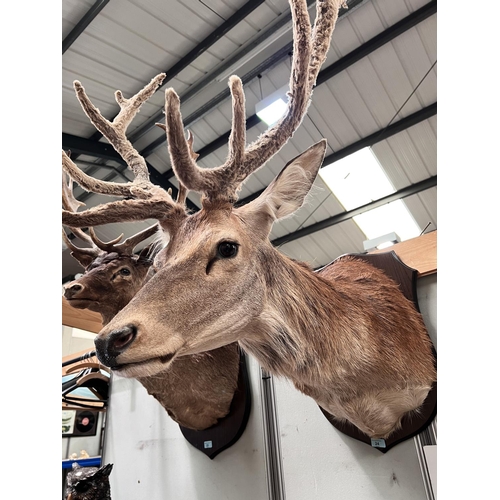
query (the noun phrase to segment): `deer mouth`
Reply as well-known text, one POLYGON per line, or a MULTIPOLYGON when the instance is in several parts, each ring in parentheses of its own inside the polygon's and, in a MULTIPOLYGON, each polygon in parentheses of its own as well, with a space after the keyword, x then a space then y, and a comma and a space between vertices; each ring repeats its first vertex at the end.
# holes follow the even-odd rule
POLYGON ((163 365, 165 365, 172 361, 176 355, 178 351, 160 356, 148 359, 143 361, 124 363, 109 367, 114 371, 118 373, 138 368, 149 365, 156 362, 159 362, 163 365))
POLYGON ((70 303, 72 307, 81 308, 87 308, 90 303, 96 303, 97 301, 93 299, 85 298, 66 298, 66 300, 70 303))

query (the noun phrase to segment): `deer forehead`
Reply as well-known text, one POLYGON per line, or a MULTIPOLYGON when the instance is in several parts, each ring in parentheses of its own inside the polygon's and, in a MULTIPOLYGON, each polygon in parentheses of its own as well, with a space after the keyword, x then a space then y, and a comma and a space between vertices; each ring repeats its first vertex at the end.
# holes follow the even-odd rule
POLYGON ((158 259, 160 260, 168 255, 169 257, 195 254, 206 251, 211 252, 216 245, 223 241, 231 241, 242 245, 248 245, 251 241, 251 235, 239 217, 235 216, 232 210, 202 210, 187 219, 172 236, 169 245, 159 254, 158 259))
POLYGON ((132 257, 121 257, 116 256, 112 257, 109 257, 99 261, 95 261, 86 269, 86 274, 101 274, 108 273, 112 272, 125 265, 133 265, 134 263, 132 257))

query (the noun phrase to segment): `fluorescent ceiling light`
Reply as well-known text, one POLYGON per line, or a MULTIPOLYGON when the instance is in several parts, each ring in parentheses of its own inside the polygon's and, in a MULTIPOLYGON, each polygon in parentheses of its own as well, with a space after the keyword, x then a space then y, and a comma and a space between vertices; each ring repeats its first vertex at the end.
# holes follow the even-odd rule
POLYGON ((259 117, 262 120, 269 126, 273 125, 285 114, 287 107, 287 102, 288 98, 286 94, 289 88, 287 84, 286 86, 282 87, 271 94, 267 97, 256 104, 256 113, 259 117))
POLYGON ((261 110, 257 114, 261 120, 263 120, 266 124, 270 126, 276 123, 284 114, 286 110, 287 106, 285 102, 280 98, 261 110))
MULTIPOLYGON (((354 209, 393 193, 396 191, 380 165, 371 148, 365 148, 319 170, 319 175, 332 192, 347 211, 354 209)), ((398 235, 402 241, 418 236, 421 231, 402 200, 397 200, 354 217, 353 219, 369 240, 394 232, 398 235)))

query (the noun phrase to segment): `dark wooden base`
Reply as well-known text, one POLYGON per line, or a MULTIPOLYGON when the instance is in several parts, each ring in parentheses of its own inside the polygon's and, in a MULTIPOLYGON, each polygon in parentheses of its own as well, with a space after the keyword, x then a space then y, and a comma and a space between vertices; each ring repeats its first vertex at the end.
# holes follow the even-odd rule
MULTIPOLYGON (((358 257, 364 259, 387 274, 400 285, 401 290, 406 297, 413 302, 417 310, 420 311, 418 304, 417 291, 417 271, 404 264, 394 252, 390 252, 375 254, 352 254, 358 257)), ((385 447, 375 447, 384 454, 396 445, 419 434, 431 424, 437 413, 437 382, 432 388, 418 413, 403 418, 401 429, 385 440, 385 447)), ((349 422, 340 422, 332 415, 320 407, 321 411, 332 425, 341 432, 353 438, 372 446, 371 438, 349 422)), ((437 355, 434 349, 434 356, 437 363, 437 355)), ((334 261, 328 265, 334 265, 334 261)))
MULTIPOLYGON (((428 395, 418 414, 408 417, 403 417, 401 429, 385 440, 385 448, 377 447, 375 448, 385 454, 388 451, 394 446, 415 436, 427 428, 433 421, 437 413, 437 384, 435 384, 428 395)), ((320 407, 320 409, 331 424, 339 431, 348 436, 372 446, 370 437, 365 434, 352 424, 348 422, 341 423, 325 410, 320 407)))
POLYGON ((238 385, 233 398, 228 415, 221 419, 213 426, 207 429, 201 431, 197 431, 180 426, 181 432, 189 443, 213 460, 220 453, 234 444, 240 438, 246 427, 251 409, 251 397, 250 384, 247 367, 245 354, 240 351, 240 357, 238 385))

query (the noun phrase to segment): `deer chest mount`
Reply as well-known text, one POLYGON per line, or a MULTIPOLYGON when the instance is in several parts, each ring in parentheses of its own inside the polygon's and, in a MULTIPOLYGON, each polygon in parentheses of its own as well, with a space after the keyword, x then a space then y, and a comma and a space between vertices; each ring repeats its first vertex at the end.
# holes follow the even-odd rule
POLYGON ((245 430, 248 420, 251 408, 251 396, 250 385, 245 354, 240 352, 238 383, 228 414, 222 418, 214 425, 204 430, 194 430, 180 425, 180 429, 184 437, 191 445, 210 458, 213 459, 219 454, 237 442, 245 430))
MULTIPOLYGON (((415 412, 405 415, 402 419, 400 428, 385 439, 373 439, 347 420, 340 420, 320 406, 319 407, 326 418, 337 430, 350 437, 367 444, 385 453, 398 444, 415 436, 427 428, 437 415, 437 382, 434 382, 423 404, 415 412)), ((362 259, 381 270, 397 283, 405 297, 413 303, 417 311, 420 311, 417 296, 417 271, 402 262, 393 250, 385 253, 373 254, 353 254, 358 258, 362 259)), ((434 346, 432 350, 435 362, 437 365, 437 354, 434 346)), ((335 261, 328 265, 335 265, 335 261)))

